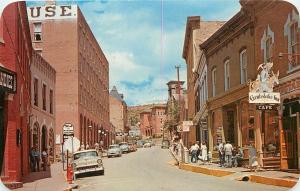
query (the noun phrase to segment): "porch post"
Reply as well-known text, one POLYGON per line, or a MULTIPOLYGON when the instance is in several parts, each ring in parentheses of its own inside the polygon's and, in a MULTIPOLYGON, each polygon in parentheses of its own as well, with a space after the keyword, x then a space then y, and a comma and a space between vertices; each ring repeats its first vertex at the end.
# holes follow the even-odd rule
POLYGON ((300 123, 299 112, 296 113, 297 121, 297 141, 298 149, 297 147, 298 151, 297 149, 298 163, 298 168, 300 171, 300 123))

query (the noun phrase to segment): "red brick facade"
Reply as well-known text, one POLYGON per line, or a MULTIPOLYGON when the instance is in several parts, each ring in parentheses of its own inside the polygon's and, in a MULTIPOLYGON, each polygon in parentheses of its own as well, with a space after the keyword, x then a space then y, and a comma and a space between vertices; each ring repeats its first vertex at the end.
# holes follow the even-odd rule
POLYGON ((17 90, 15 94, 11 94, 4 91, 0 88, 1 102, 4 102, 4 113, 2 109, 1 120, 0 118, 2 124, 4 121, 4 129, 6 129, 5 139, 6 137, 4 162, 2 170, 4 170, 1 175, 4 182, 13 182, 22 181, 22 177, 29 173, 29 141, 28 137, 29 133, 30 118, 29 113, 30 115, 30 63, 32 52, 32 48, 28 21, 25 2, 19 2, 17 3, 13 3, 7 6, 2 13, 0 29, 0 65, 3 67, 16 73, 17 77, 17 90))
MULTIPOLYGON (((29 17, 34 48, 53 66, 56 71, 56 130, 57 136, 60 136, 60 140, 55 140, 62 142, 62 128, 65 123, 72 123, 75 128, 75 135, 81 142, 81 144, 92 146, 101 139, 104 143, 108 142, 110 128, 109 115, 109 97, 108 93, 109 73, 109 69, 108 62, 102 50, 94 36, 79 8, 75 5, 69 6, 63 6, 61 5, 56 7, 56 12, 64 8, 66 19, 62 16, 58 18, 48 19, 42 15, 36 18, 36 14, 29 17), (98 134, 99 130, 103 131, 108 135, 104 137, 98 134), (40 37, 35 36, 36 33, 41 33, 40 37)), ((28 8, 28 14, 31 14, 32 9, 36 11, 36 7, 28 8)), ((54 5, 45 5, 48 6, 56 6, 54 5)))

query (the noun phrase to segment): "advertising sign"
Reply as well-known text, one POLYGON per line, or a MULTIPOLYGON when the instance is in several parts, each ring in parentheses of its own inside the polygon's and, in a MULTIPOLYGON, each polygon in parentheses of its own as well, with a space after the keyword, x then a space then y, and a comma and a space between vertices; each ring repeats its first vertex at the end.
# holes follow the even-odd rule
POLYGON ((45 6, 40 6, 28 7, 27 9, 28 19, 32 21, 36 21, 54 19, 73 19, 77 18, 77 5, 47 5, 45 6))
POLYGON ((2 89, 10 93, 15 93, 16 91, 16 74, 13 72, 5 68, 0 66, 0 89, 2 89))
POLYGON ((182 127, 182 131, 185 132, 189 132, 190 131, 190 127, 193 126, 193 121, 183 121, 182 127))
POLYGON ((276 104, 280 103, 280 93, 273 92, 273 88, 274 86, 279 84, 279 79, 278 81, 279 74, 279 70, 275 75, 271 69, 273 65, 274 64, 270 62, 268 63, 264 63, 259 65, 258 70, 262 69, 261 70, 257 77, 255 81, 250 81, 249 84, 249 103, 262 104, 276 104))

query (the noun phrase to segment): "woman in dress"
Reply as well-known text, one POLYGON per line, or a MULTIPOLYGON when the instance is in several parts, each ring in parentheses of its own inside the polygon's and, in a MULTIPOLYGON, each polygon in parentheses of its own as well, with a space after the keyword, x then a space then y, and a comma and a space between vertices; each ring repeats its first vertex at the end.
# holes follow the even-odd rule
POLYGON ((207 147, 205 142, 204 141, 201 145, 201 149, 200 147, 201 151, 201 155, 202 153, 201 157, 204 163, 205 164, 207 160, 207 147))

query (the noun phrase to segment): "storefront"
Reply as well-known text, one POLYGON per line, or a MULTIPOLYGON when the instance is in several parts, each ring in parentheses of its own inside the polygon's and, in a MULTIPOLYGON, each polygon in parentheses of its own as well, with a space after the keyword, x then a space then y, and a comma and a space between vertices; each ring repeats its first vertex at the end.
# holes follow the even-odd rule
POLYGON ((8 109, 7 98, 10 94, 14 94, 16 91, 16 74, 13 72, 5 68, 0 66, 0 172, 1 176, 3 172, 2 169, 4 169, 4 154, 6 137, 7 121, 7 113, 8 109))

